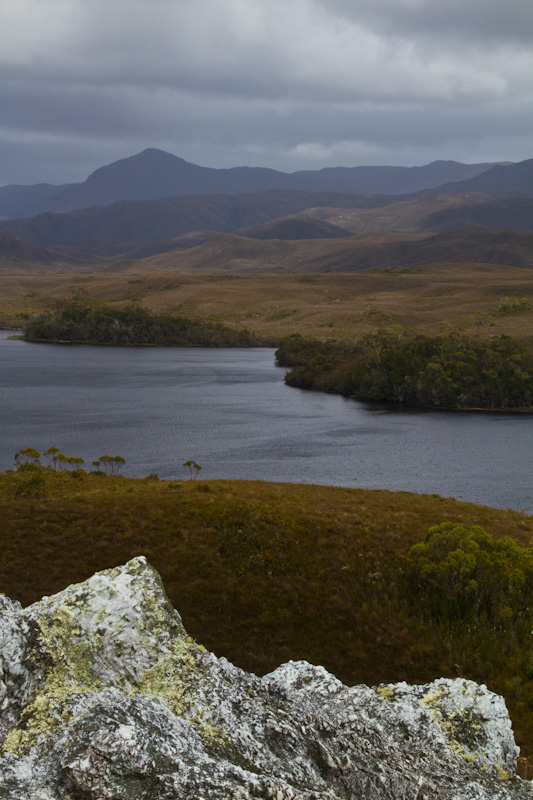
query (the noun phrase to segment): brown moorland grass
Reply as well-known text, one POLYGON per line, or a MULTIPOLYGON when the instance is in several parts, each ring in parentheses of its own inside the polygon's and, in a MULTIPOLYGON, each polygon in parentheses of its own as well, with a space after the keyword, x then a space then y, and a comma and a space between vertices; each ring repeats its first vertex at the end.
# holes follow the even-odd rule
POLYGON ((409 270, 348 274, 263 275, 193 274, 171 272, 144 274, 102 274, 68 275, 62 274, 0 275, 0 326, 14 327, 23 323, 25 314, 34 315, 52 307, 56 300, 74 297, 80 291, 112 304, 138 303, 154 311, 170 311, 178 314, 219 320, 232 325, 244 325, 255 331, 279 338, 294 332, 319 338, 348 340, 380 327, 397 325, 427 333, 453 329, 483 338, 508 334, 533 348, 533 309, 506 315, 496 313, 503 296, 527 297, 533 305, 533 270, 467 263, 463 264, 434 264, 409 270))
POLYGON ((465 526, 480 525, 494 537, 510 537, 524 547, 533 541, 533 517, 518 512, 494 509, 430 495, 304 485, 238 481, 168 482, 42 471, 7 472, 0 475, 0 590, 26 604, 143 553, 161 573, 167 591, 192 636, 212 650, 246 669, 263 674, 292 657, 322 664, 348 684, 398 681, 425 682, 439 676, 464 676, 484 683, 506 696, 518 741, 527 756, 533 753, 533 682, 523 664, 529 645, 516 644, 511 630, 495 629, 447 631, 419 607, 407 577, 409 548, 423 538, 428 528, 447 519, 465 526))

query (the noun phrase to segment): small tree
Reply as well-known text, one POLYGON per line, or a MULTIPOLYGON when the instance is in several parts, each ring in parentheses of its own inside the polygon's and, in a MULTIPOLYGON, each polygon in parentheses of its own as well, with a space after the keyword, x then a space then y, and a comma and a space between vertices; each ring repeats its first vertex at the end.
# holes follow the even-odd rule
POLYGON ((57 452, 52 456, 52 460, 55 470, 62 470, 66 469, 67 458, 62 452, 57 452))
POLYGON ((19 469, 25 465, 40 466, 40 453, 33 448, 29 447, 16 452, 14 456, 16 468, 19 469))
POLYGON ((107 475, 115 476, 120 474, 122 467, 126 462, 124 458, 120 456, 116 456, 112 457, 108 455, 104 455, 99 458, 100 465, 103 466, 104 470, 107 475))
POLYGON ((52 446, 47 449, 43 454, 43 456, 49 458, 52 466, 54 470, 57 470, 57 461, 55 457, 59 454, 59 448, 52 446))
POLYGON ((188 467, 190 472, 190 480, 193 480, 197 478, 198 472, 203 468, 191 459, 190 459, 183 463, 183 467, 188 467))

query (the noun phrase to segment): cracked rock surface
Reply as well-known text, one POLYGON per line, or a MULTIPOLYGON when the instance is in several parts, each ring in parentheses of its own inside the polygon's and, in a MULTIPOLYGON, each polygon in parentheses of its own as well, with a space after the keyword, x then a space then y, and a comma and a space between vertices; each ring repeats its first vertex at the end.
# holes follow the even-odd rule
POLYGON ((206 651, 186 634, 180 617, 167 600, 159 576, 141 556, 116 569, 107 570, 25 608, 0 596, 0 799, 5 800, 193 800, 211 799, 334 800, 503 800, 533 798, 533 785, 514 776, 517 751, 504 700, 471 681, 442 679, 421 687, 402 683, 374 688, 363 686, 347 687, 324 669, 304 662, 288 662, 261 679, 206 651))

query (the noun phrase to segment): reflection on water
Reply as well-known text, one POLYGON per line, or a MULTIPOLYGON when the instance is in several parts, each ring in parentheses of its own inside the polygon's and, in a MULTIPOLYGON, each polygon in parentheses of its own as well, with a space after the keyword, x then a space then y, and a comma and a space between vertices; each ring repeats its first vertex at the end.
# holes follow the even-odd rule
POLYGON ((30 445, 44 451, 52 444, 68 455, 82 456, 88 464, 102 454, 121 455, 127 460, 125 473, 134 477, 156 472, 163 478, 186 478, 183 462, 190 458, 202 465, 202 478, 261 479, 433 493, 498 507, 533 510, 531 456, 533 440, 533 416, 418 411, 368 405, 338 397, 288 388, 283 383, 284 370, 274 366, 273 350, 255 349, 159 348, 122 348, 33 344, 10 340, 4 331, 0 336, 0 469, 12 466, 14 451, 30 445))

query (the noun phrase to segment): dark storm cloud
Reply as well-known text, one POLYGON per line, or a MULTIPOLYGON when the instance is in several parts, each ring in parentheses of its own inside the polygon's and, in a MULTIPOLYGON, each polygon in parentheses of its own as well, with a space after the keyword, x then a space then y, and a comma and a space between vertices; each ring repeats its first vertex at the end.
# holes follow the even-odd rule
POLYGON ((451 35, 458 41, 466 38, 472 44, 497 41, 521 44, 533 41, 533 4, 527 0, 509 0, 505 2, 498 0, 448 0, 440 2, 433 0, 360 0, 356 2, 349 0, 315 0, 318 4, 333 12, 338 11, 351 21, 369 25, 376 30, 397 35, 405 35, 410 38, 421 34, 435 40, 441 40, 451 35))
POLYGON ((532 2, 473 0, 463 6, 458 0, 297 0, 110 0, 0 0, 3 26, 0 32, 0 183, 79 180, 95 167, 149 146, 161 147, 198 163, 224 167, 245 163, 291 170, 339 164, 378 163, 423 163, 439 157, 470 161, 530 158, 533 55, 528 41, 533 30, 532 2))

